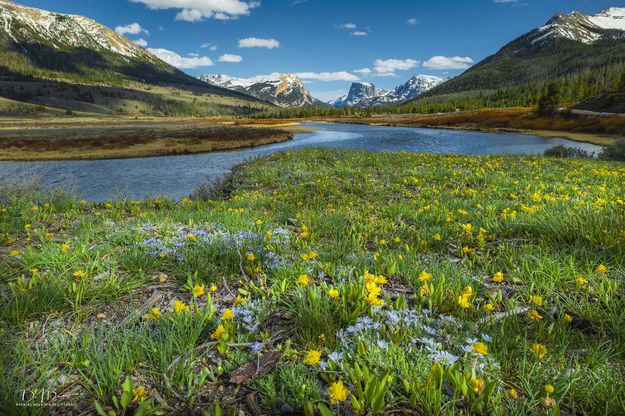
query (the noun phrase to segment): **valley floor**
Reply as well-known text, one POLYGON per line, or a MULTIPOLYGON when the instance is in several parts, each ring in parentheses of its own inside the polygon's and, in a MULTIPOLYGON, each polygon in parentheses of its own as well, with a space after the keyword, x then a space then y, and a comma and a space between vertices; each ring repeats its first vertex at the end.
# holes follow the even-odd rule
POLYGON ((21 414, 40 409, 25 407, 43 399, 46 413, 126 412, 209 413, 240 409, 244 414, 392 414, 625 414, 625 167, 624 163, 531 157, 441 155, 312 150, 276 154, 238 169, 217 189, 205 187, 191 199, 176 201, 158 198, 140 201, 120 200, 96 204, 59 194, 7 188, 0 192, 0 387, 0 414, 21 414))
POLYGON ((165 119, 95 118, 65 118, 60 117, 51 119, 5 119, 0 122, 0 160, 102 159, 173 155, 237 149, 275 143, 291 139, 295 128, 283 125, 280 129, 261 126, 235 126, 210 120, 169 118, 165 119))

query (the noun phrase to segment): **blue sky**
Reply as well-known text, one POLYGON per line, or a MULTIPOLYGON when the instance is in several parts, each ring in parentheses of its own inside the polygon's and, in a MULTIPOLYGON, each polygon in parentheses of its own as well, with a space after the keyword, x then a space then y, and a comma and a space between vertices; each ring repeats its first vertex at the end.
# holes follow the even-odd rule
POLYGON ((588 14, 594 14, 609 6, 625 7, 625 0, 332 0, 59 0, 17 0, 22 4, 54 11, 84 15, 121 32, 175 64, 189 74, 216 73, 245 77, 281 72, 299 73, 314 96, 327 101, 348 91, 351 82, 358 79, 389 89, 420 73, 444 76, 456 75, 473 62, 478 62, 521 34, 542 25, 557 12, 577 11, 588 14))

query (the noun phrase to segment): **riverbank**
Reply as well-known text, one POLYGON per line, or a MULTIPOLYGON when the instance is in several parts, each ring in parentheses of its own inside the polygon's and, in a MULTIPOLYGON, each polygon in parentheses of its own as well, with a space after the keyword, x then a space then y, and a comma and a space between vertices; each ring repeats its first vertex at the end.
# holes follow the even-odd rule
POLYGON ((5 414, 16 414, 33 399, 22 392, 55 391, 35 398, 51 413, 107 413, 118 406, 123 392, 127 412, 197 414, 222 409, 224 414, 304 414, 331 408, 324 414, 387 413, 477 414, 591 413, 622 414, 625 397, 625 323, 621 317, 625 306, 625 163, 523 156, 470 156, 312 149, 286 152, 247 163, 220 186, 190 199, 119 199, 97 204, 56 193, 43 193, 24 188, 0 189, 0 375, 0 402, 5 414))
POLYGON ((297 126, 284 123, 278 127, 229 125, 212 120, 190 119, 174 119, 164 120, 146 118, 141 120, 123 119, 93 119, 51 120, 4 120, 0 125, 0 160, 29 161, 87 159, 111 159, 190 154, 247 148, 280 142, 292 139, 294 133, 302 130, 297 126))
MULTIPOLYGON (((531 108, 513 108, 509 109, 492 109, 428 115, 414 114, 389 114, 373 115, 369 117, 318 117, 298 118, 293 121, 309 121, 407 127, 411 127, 506 133, 516 133, 548 138, 562 138, 574 141, 594 144, 602 146, 613 144, 617 138, 625 136, 625 116, 598 116, 563 113, 555 116, 545 117, 536 116, 531 108)), ((263 120, 270 124, 278 121, 274 119, 263 120)))

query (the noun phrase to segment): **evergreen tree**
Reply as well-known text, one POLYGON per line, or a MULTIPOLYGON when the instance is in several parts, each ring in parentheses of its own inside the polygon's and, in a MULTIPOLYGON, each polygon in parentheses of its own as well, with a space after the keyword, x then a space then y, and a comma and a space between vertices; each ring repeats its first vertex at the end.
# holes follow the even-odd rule
POLYGON ((561 98, 561 88, 557 83, 553 82, 548 85, 546 93, 542 96, 539 102, 538 107, 538 113, 541 115, 552 115, 556 113, 559 107, 560 102, 561 98))
POLYGON ((618 88, 618 92, 623 93, 625 93, 625 69, 622 73, 619 84, 618 88))

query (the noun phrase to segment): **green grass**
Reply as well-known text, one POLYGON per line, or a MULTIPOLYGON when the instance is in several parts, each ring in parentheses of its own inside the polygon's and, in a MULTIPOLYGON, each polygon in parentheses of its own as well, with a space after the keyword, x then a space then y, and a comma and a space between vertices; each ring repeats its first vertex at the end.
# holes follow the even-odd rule
POLYGON ((92 203, 58 193, 48 194, 28 189, 10 189, 0 192, 0 297, 1 400, 3 414, 32 414, 62 407, 21 407, 23 390, 43 394, 47 406, 78 406, 89 411, 148 414, 249 411, 250 400, 264 412, 376 414, 625 414, 625 200, 625 165, 615 162, 527 157, 392 154, 349 151, 305 150, 258 160, 235 172, 225 199, 205 201, 155 199, 92 203), (247 363, 260 363, 269 351, 280 351, 280 361, 239 387, 229 383, 231 374, 247 363))

